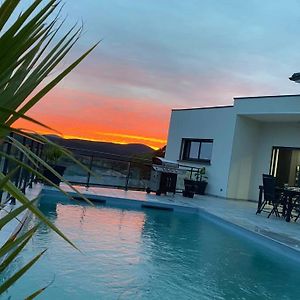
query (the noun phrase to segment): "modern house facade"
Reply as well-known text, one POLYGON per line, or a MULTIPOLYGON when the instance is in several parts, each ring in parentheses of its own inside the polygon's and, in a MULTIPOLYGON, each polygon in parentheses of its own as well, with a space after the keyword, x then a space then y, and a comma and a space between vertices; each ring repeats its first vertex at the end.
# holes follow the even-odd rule
POLYGON ((271 174, 277 177, 279 184, 287 184, 291 186, 300 186, 300 95, 283 95, 279 96, 247 97, 235 98, 233 106, 211 107, 184 109, 174 109, 171 116, 166 153, 166 159, 178 161, 183 164, 198 167, 205 166, 208 178, 207 194, 235 199, 258 200, 258 189, 262 182, 262 174, 271 174))

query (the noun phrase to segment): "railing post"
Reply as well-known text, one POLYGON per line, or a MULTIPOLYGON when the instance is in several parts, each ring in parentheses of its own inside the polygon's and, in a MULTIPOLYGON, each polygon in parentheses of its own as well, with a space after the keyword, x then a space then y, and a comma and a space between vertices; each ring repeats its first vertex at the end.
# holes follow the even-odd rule
MULTIPOLYGON (((5 158, 3 168, 3 174, 6 175, 7 175, 8 171, 8 158, 5 158)), ((11 154, 11 150, 12 146, 11 143, 7 143, 6 154, 9 155, 11 154)), ((12 134, 11 135, 12 137, 12 134)))
MULTIPOLYGON (((89 170, 92 170, 93 163, 94 157, 95 156, 92 156, 90 157, 89 170)), ((90 179, 91 175, 89 171, 88 173, 86 187, 87 188, 89 188, 90 184, 90 179)))
POLYGON ((193 169, 195 168, 191 167, 190 175, 190 179, 192 179, 193 169))
MULTIPOLYGON (((24 172, 23 168, 21 168, 19 169, 18 182, 19 188, 22 189, 22 182, 24 177, 23 174, 24 172)), ((24 160, 25 156, 23 152, 19 150, 20 151, 19 156, 19 160, 22 162, 26 161, 24 160)), ((26 137, 23 137, 22 140, 22 145, 26 147, 26 143, 27 141, 26 137)))
MULTIPOLYGON (((3 172, 4 175, 7 175, 8 171, 8 165, 9 161, 8 158, 5 157, 4 159, 2 172, 3 172)), ((7 144, 3 147, 7 147, 6 148, 2 150, 8 155, 10 155, 11 151, 11 149, 12 145, 9 143, 5 143, 7 144)), ((0 196, 0 203, 2 203, 3 193, 2 189, 1 191, 0 196)))
MULTIPOLYGON (((19 169, 13 179, 13 182, 17 188, 21 190, 24 194, 25 192, 26 187, 23 186, 23 168, 19 168, 19 169)), ((24 160, 24 154, 21 150, 17 150, 19 151, 18 156, 19 161, 23 162, 24 160)), ((14 205, 16 203, 16 199, 14 197, 10 197, 11 201, 10 203, 14 205)), ((26 137, 24 137, 23 136, 21 144, 25 146, 26 144, 26 137)))
MULTIPOLYGON (((9 159, 7 158, 4 159, 3 169, 2 171, 4 175, 7 175, 9 166, 8 163, 9 165, 9 159)), ((6 152, 7 155, 10 155, 11 154, 11 150, 12 146, 10 142, 9 144, 8 141, 6 145, 6 150, 3 152, 6 152)), ((1 196, 0 200, 1 198, 1 204, 2 202, 3 194, 2 190, 0 196, 1 196)), ((12 131, 10 134, 11 138, 13 135, 12 131)), ((5 193, 5 194, 8 199, 8 194, 5 193)))
MULTIPOLYGON (((11 179, 11 180, 17 188, 19 188, 24 194, 26 189, 37 178, 34 173, 30 172, 27 168, 20 167, 11 179)), ((2 150, 6 155, 11 156, 11 155, 20 161, 26 163, 36 169, 40 167, 35 166, 20 149, 14 148, 12 144, 7 137, 5 138, 2 146, 1 144, 2 150)), ((9 137, 15 137, 23 145, 39 156, 41 156, 43 148, 43 144, 36 142, 32 139, 28 138, 25 136, 17 134, 10 132, 9 137)), ((9 158, 0 156, 0 171, 6 176, 12 169, 18 165, 17 163, 11 162, 9 158)), ((15 203, 15 199, 10 194, 6 192, 0 191, 0 203, 4 202, 3 201, 4 195, 6 196, 6 201, 10 201, 11 205, 15 203)))
MULTIPOLYGON (((27 182, 28 178, 27 173, 28 171, 22 168, 20 169, 19 180, 20 188, 24 194, 26 189, 27 185, 27 182), (24 174, 25 172, 25 176, 24 174)), ((25 156, 22 151, 20 155, 20 160, 21 162, 25 162, 25 156)), ((23 137, 22 144, 26 147, 27 142, 27 138, 25 137, 23 137)))
POLYGON ((131 167, 131 161, 129 161, 128 164, 127 174, 126 178, 125 191, 129 190, 128 189, 128 186, 130 177, 131 167))
MULTIPOLYGON (((28 183, 29 188, 32 188, 32 184, 34 180, 34 173, 31 172, 29 175, 30 179, 29 177, 29 185, 28 183)), ((30 151, 31 151, 36 154, 34 151, 34 142, 35 141, 31 140, 30 144, 29 148, 30 146, 30 151)), ((28 160, 29 165, 33 167, 34 168, 36 167, 28 160)))
MULTIPOLYGON (((39 157, 43 159, 43 157, 42 157, 44 145, 39 143, 37 143, 36 152, 35 154, 39 157)), ((37 163, 36 161, 37 167, 34 168, 37 170, 39 170, 42 172, 42 170, 40 170, 41 168, 40 169, 41 165, 38 161, 37 163)), ((38 178, 36 175, 34 178, 34 183, 37 183, 38 179, 38 178)))

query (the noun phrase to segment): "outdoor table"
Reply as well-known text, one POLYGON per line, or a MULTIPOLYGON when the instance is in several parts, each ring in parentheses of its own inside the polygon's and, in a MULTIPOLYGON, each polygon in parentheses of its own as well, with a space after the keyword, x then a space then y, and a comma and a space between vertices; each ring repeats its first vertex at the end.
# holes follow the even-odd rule
MULTIPOLYGON (((292 211, 296 201, 295 199, 300 198, 300 188, 288 187, 289 188, 276 187, 276 191, 282 193, 283 197, 285 200, 283 206, 283 215, 285 218, 286 222, 290 222, 291 216, 292 211)), ((261 212, 262 211, 263 187, 261 184, 259 187, 259 197, 258 206, 256 214, 261 212)))
POLYGON ((289 187, 287 188, 282 188, 280 189, 278 188, 282 193, 286 200, 284 204, 283 211, 283 213, 287 222, 290 222, 291 216, 291 214, 297 200, 300 196, 300 188, 297 188, 289 187))

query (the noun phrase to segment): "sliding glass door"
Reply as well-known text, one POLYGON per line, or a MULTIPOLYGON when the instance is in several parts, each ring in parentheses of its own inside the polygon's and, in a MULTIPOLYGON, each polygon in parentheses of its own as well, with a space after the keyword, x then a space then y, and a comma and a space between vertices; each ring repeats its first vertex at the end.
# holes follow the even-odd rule
POLYGON ((272 152, 271 162, 270 169, 270 174, 276 177, 278 185, 282 186, 286 184, 290 186, 300 186, 300 148, 280 147, 273 147, 272 152))

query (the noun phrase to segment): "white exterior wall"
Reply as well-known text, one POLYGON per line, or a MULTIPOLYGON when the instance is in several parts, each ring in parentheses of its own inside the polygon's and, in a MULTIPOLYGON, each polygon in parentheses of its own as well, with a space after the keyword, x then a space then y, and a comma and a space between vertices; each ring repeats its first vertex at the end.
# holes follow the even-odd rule
POLYGON ((180 159, 180 154, 182 138, 213 139, 213 146, 211 164, 205 164, 186 162, 182 162, 182 164, 200 167, 205 166, 207 171, 208 181, 207 192, 208 194, 226 197, 227 193, 227 185, 232 147, 232 143, 235 121, 235 119, 233 107, 224 107, 220 108, 175 110, 172 111, 166 154, 167 159, 176 161, 180 159))
POLYGON ((248 118, 239 116, 236 120, 235 134, 233 141, 233 146, 231 160, 230 174, 228 182, 228 186, 227 197, 235 199, 247 199, 251 190, 251 186, 249 178, 251 178, 256 161, 257 157, 257 147, 259 140, 260 130, 260 126, 259 122, 252 120, 248 118))
POLYGON ((264 117, 266 121, 273 116, 279 115, 283 116, 286 115, 290 118, 294 116, 299 118, 300 108, 300 95, 293 95, 289 96, 282 96, 258 97, 240 98, 236 98, 234 102, 234 107, 237 115, 251 115, 260 116, 264 117))
MULTIPOLYGON (((179 160, 182 138, 213 139, 213 147, 211 165, 204 165, 207 170, 208 180, 207 194, 238 199, 258 200, 258 186, 262 184, 262 173, 269 173, 272 146, 293 147, 300 148, 300 94, 292 96, 261 97, 243 98, 235 99, 234 107, 211 108, 178 110, 172 110, 166 154, 166 158, 175 161, 179 160)), ((200 164, 184 162, 184 164, 199 167, 204 166, 200 164)))

